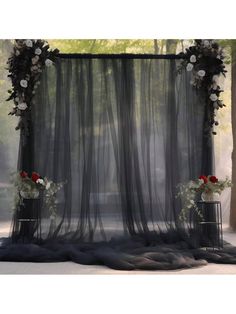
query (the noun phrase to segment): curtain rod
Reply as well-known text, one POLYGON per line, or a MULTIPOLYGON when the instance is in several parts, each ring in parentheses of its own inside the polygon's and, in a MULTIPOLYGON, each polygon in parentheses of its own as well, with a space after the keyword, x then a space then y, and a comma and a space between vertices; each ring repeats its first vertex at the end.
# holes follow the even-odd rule
POLYGON ((60 58, 70 59, 68 58, 79 59, 83 58, 92 59, 99 59, 103 58, 114 59, 183 59, 183 55, 169 54, 159 54, 161 55, 153 54, 88 54, 70 53, 59 53, 57 56, 60 58))

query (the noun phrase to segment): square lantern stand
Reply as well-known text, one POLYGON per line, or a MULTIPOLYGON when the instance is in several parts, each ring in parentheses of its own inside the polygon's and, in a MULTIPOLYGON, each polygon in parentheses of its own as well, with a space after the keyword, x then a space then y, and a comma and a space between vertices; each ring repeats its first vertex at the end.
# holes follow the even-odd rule
POLYGON ((17 234, 14 235, 14 242, 29 243, 39 243, 41 239, 41 229, 40 204, 40 200, 39 198, 37 199, 23 199, 23 200, 22 204, 18 206, 16 214, 17 222, 18 226, 18 230, 17 234))
POLYGON ((199 210, 203 218, 195 218, 194 221, 195 229, 199 236, 199 242, 201 247, 214 250, 223 248, 223 242, 222 219, 222 210, 220 201, 198 201, 197 204, 199 210))

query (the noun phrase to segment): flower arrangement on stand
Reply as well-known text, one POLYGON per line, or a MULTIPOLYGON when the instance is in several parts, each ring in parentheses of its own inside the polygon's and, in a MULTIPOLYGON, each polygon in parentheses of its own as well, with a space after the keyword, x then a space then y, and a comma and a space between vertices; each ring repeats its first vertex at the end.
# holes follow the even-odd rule
POLYGON ((201 219, 203 218, 197 206, 196 201, 197 197, 201 195, 201 199, 206 202, 209 202, 219 200, 219 196, 225 188, 232 187, 232 181, 227 178, 224 180, 219 180, 216 176, 210 175, 209 176, 201 175, 198 179, 189 181, 185 184, 178 184, 179 191, 176 196, 182 200, 183 206, 179 216, 180 220, 185 221, 187 220, 187 215, 190 210, 191 209, 195 210, 198 215, 201 219))
POLYGON ((64 183, 55 183, 47 178, 40 176, 37 172, 32 172, 30 177, 27 172, 21 171, 14 176, 14 184, 16 189, 15 204, 15 209, 20 203, 21 205, 24 199, 35 199, 39 197, 40 193, 43 193, 43 206, 45 206, 49 212, 50 218, 52 220, 56 218, 56 193, 63 187, 64 183))
POLYGON ((12 85, 12 89, 8 91, 9 95, 7 101, 14 101, 14 106, 9 115, 15 115, 20 117, 20 119, 16 129, 21 129, 25 135, 29 135, 28 121, 30 120, 30 112, 36 90, 40 83, 40 78, 43 68, 53 65, 54 62, 59 51, 58 49, 51 51, 47 42, 43 40, 34 40, 29 39, 25 40, 16 40, 13 48, 13 52, 8 61, 9 78, 11 79, 12 85))
POLYGON ((192 73, 192 77, 191 84, 198 89, 205 89, 207 93, 207 104, 209 109, 208 120, 208 125, 206 125, 206 133, 212 132, 213 135, 217 135, 213 127, 219 125, 219 123, 216 119, 216 115, 215 110, 219 110, 225 106, 220 98, 220 95, 223 91, 219 84, 219 79, 220 75, 225 76, 226 70, 225 71, 224 58, 225 58, 223 49, 221 48, 215 40, 195 40, 194 45, 187 48, 185 52, 180 54, 184 58, 179 68, 179 74, 184 69, 192 73))

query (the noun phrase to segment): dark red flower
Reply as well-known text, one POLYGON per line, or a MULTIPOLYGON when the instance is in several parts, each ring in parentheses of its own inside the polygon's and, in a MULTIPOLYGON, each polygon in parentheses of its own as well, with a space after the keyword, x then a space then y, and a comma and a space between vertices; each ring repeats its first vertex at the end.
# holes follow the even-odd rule
POLYGON ((26 178, 28 175, 28 173, 24 171, 22 171, 21 170, 20 175, 22 178, 26 178))
POLYGON ((40 175, 38 173, 34 172, 32 172, 32 177, 31 175, 32 182, 33 180, 36 184, 36 182, 40 177, 40 175))
POLYGON ((216 176, 212 176, 209 178, 212 183, 214 183, 218 182, 218 178, 216 176))
POLYGON ((204 181, 205 185, 208 181, 207 177, 205 175, 201 175, 200 177, 199 175, 199 179, 202 179, 204 181))

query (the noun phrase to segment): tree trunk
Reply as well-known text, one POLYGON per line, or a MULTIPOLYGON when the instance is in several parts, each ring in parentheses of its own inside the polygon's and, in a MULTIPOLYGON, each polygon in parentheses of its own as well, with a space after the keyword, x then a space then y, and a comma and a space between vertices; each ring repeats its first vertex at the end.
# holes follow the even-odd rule
POLYGON ((158 44, 157 39, 154 39, 154 53, 157 54, 158 54, 158 44))
POLYGON ((167 40, 166 41, 166 53, 169 54, 175 54, 176 52, 178 41, 179 40, 173 39, 169 39, 167 40))
POLYGON ((233 145, 232 158, 232 178, 233 186, 231 192, 231 197, 230 218, 230 227, 234 230, 236 230, 236 51, 234 47, 234 45, 232 45, 232 54, 231 79, 231 102, 232 126, 233 145))

